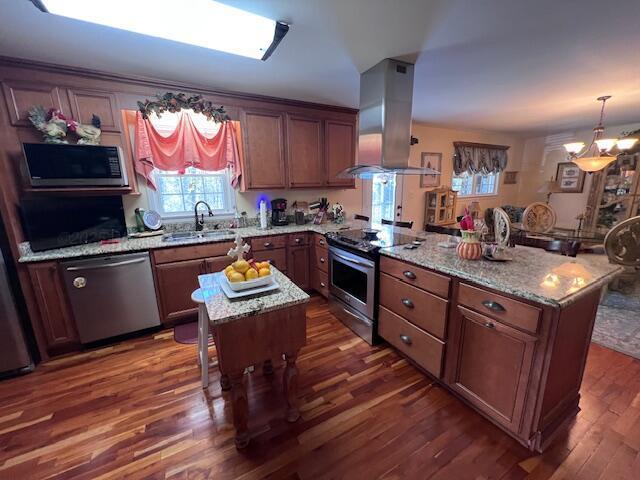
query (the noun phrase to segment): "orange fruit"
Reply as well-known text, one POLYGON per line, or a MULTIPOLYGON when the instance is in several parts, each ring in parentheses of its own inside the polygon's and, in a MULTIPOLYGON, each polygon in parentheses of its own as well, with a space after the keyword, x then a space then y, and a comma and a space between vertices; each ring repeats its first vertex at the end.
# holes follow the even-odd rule
POLYGON ((252 268, 249 268, 245 274, 246 280, 251 280, 255 279, 259 277, 259 273, 256 269, 252 268))
POLYGON ((245 278, 243 274, 239 272, 233 271, 235 272, 230 273, 228 277, 230 282, 235 282, 233 283, 245 281, 245 278))
POLYGON ((259 272, 258 272, 260 277, 262 277, 267 276, 271 274, 271 272, 269 268, 260 268, 259 272))

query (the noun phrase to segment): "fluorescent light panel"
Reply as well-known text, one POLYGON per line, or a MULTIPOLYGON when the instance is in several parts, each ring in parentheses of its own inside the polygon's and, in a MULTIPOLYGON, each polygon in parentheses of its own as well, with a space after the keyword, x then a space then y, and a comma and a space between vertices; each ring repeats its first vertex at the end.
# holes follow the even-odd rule
MULTIPOLYGON (((266 59, 265 55, 274 41, 276 30, 276 21, 211 0, 33 0, 38 9, 44 7, 49 13, 75 19, 156 37, 257 59, 266 59)), ((281 39, 283 35, 276 39, 276 44, 281 39)))

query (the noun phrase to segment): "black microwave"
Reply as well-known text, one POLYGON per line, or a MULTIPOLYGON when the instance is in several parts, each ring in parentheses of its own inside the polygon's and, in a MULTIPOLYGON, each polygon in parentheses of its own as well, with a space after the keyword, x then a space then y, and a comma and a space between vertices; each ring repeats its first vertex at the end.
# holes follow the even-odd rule
POLYGON ((50 187, 111 186, 115 187, 128 185, 126 172, 122 160, 123 156, 120 148, 115 146, 23 143, 23 149, 27 173, 31 187, 50 187))

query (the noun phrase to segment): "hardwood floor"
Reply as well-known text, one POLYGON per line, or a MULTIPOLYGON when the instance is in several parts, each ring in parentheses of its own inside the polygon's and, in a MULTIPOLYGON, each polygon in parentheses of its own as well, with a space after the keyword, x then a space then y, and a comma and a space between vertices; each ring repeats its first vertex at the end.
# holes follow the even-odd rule
POLYGON ((325 301, 314 296, 308 310, 308 343, 299 356, 301 420, 291 425, 284 420, 285 403, 281 393, 282 362, 276 364, 276 376, 264 377, 259 368, 247 376, 252 444, 241 453, 234 446, 230 409, 219 387, 217 369, 211 368, 212 383, 206 395, 201 388, 194 346, 175 344, 170 331, 47 362, 31 375, 0 382, 0 479, 76 478, 81 479, 131 478, 214 479, 240 478, 303 479, 315 478, 384 479, 416 478, 453 479, 640 479, 640 361, 595 345, 591 346, 582 392, 582 410, 573 424, 543 455, 535 456, 416 370, 388 346, 369 347, 327 312, 325 301))

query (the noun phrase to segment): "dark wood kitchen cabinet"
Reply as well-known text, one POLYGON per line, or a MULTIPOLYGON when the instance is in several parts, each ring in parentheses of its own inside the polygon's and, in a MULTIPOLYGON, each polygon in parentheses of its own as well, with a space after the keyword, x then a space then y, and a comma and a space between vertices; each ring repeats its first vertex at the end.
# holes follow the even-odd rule
POLYGON ((66 295, 57 262, 41 262, 27 265, 40 319, 41 328, 46 343, 45 347, 49 355, 54 355, 77 349, 79 343, 79 339, 74 320, 66 295))
POLYGON ((537 337, 514 328, 494 319, 461 306, 457 306, 454 321, 458 330, 458 342, 451 346, 456 349, 451 367, 452 377, 449 386, 479 409, 496 421, 515 433, 519 432, 532 368, 537 337))
POLYGON ((156 283, 162 322, 165 326, 176 324, 180 320, 197 314, 197 306, 191 299, 191 293, 199 287, 198 276, 205 273, 206 266, 204 260, 198 259, 163 264, 155 266, 156 283))
POLYGON ((282 189, 287 188, 286 159, 284 129, 285 113, 274 111, 252 110, 241 110, 240 119, 243 136, 243 185, 245 190, 266 189, 282 189))
POLYGON ((339 178, 338 174, 345 169, 355 164, 356 148, 356 126, 355 122, 348 122, 333 120, 326 120, 324 134, 325 142, 326 186, 348 188, 355 188, 355 180, 352 178, 339 178))
POLYGON ((290 188, 300 188, 321 187, 325 184, 324 175, 323 121, 318 118, 291 115, 287 115, 287 153, 288 183, 290 188))
POLYGON ((309 289, 311 285, 309 264, 310 254, 308 245, 304 245, 302 246, 291 246, 288 248, 287 261, 287 274, 292 281, 299 287, 305 290, 309 289))
POLYGON ((117 105, 115 95, 108 92, 72 88, 68 90, 68 93, 72 115, 75 120, 83 124, 91 124, 93 115, 97 115, 100 119, 101 123, 101 130, 104 132, 119 132, 122 130, 121 125, 121 115, 117 105))
POLYGON ((160 249, 152 251, 152 257, 158 302, 162 323, 166 326, 174 325, 192 320, 197 313, 197 306, 191 299, 191 293, 199 287, 198 276, 202 274, 219 272, 231 263, 231 258, 226 256, 226 252, 234 245, 229 242, 160 249))

